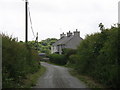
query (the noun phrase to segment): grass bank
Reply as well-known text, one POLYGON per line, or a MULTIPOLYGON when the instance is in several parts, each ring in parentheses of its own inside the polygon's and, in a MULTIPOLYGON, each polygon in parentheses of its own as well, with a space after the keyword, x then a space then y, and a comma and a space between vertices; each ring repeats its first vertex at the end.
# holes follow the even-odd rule
POLYGON ((71 75, 76 77, 80 80, 84 82, 88 87, 89 88, 94 88, 92 89, 96 90, 99 88, 107 88, 93 79, 93 78, 86 76, 78 74, 77 71, 76 71, 72 69, 69 70, 69 71, 71 75), (95 88, 96 88, 97 89, 95 89, 95 88))
POLYGON ((38 72, 37 72, 33 74, 28 75, 27 77, 28 78, 23 81, 24 83, 23 88, 30 88, 36 85, 38 78, 44 74, 46 70, 46 68, 42 66, 41 67, 38 72))

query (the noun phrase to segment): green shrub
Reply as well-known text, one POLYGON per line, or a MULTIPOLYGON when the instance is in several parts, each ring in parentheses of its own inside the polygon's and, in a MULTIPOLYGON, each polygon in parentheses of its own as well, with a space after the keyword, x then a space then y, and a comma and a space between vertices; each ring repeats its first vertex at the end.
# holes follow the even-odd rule
POLYGON ((24 43, 17 42, 16 39, 3 34, 2 35, 2 54, 3 52, 2 57, 2 82, 3 88, 14 88, 21 87, 22 84, 22 80, 27 77, 26 76, 27 74, 36 72, 40 67, 39 63, 39 59, 38 54, 35 50, 32 50, 29 46, 24 43))
POLYGON ((76 54, 77 50, 75 49, 64 48, 62 54, 64 54, 67 59, 68 59, 70 55, 76 54))
POLYGON ((120 86, 119 80, 120 82, 120 79, 118 73, 119 71, 118 70, 120 67, 120 63, 118 61, 118 50, 119 52, 118 45, 118 28, 113 28, 109 30, 106 42, 103 44, 103 46, 99 52, 100 52, 100 54, 97 58, 97 62, 101 63, 100 66, 103 73, 101 76, 102 77, 104 77, 104 81, 103 79, 102 83, 106 83, 105 84, 110 86, 111 87, 118 87, 118 83, 120 86))
POLYGON ((79 58, 79 56, 77 55, 72 55, 70 56, 69 57, 69 63, 73 64, 77 64, 77 62, 79 58))
POLYGON ((71 63, 70 63, 69 59, 71 58, 68 58, 72 55, 75 55, 77 51, 78 50, 74 49, 64 48, 62 53, 65 57, 66 62, 67 60, 67 66, 69 64, 73 64, 71 63))
POLYGON ((51 62, 56 64, 65 65, 67 62, 64 55, 55 54, 51 54, 49 55, 50 61, 51 62))
POLYGON ((113 27, 110 29, 106 29, 101 32, 102 33, 97 33, 90 35, 87 36, 80 44, 77 50, 78 50, 77 55, 79 56, 77 60, 76 67, 75 69, 80 73, 83 74, 93 77, 94 79, 107 86, 113 88, 119 87, 120 85, 120 80, 119 76, 120 74, 119 69, 120 71, 120 65, 118 52, 120 52, 119 45, 118 47, 120 40, 118 37, 119 33, 118 32, 120 29, 116 28, 118 27, 113 27))

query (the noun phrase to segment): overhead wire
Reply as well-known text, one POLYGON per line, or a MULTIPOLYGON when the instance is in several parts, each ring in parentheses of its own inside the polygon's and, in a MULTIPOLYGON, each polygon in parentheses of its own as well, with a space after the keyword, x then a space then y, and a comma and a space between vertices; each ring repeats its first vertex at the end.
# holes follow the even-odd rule
MULTIPOLYGON (((36 39, 34 43, 34 45, 36 45, 37 46, 36 49, 38 50, 38 34, 37 32, 37 36, 35 36, 33 28, 32 19, 31 18, 30 7, 28 5, 28 12, 31 25, 31 29, 34 37, 33 39, 36 39)), ((29 5, 29 2, 28 3, 29 5)))
MULTIPOLYGON (((32 21, 31 17, 30 8, 28 5, 27 9, 28 7, 28 13, 31 26, 32 33, 34 37, 33 39, 37 38, 36 37, 34 33, 32 21)), ((29 1, 27 0, 23 0, 21 1, 28 2, 29 5, 29 1)))
POLYGON ((30 7, 28 7, 29 18, 30 20, 31 28, 34 38, 36 37, 34 33, 32 21, 30 11, 30 7))

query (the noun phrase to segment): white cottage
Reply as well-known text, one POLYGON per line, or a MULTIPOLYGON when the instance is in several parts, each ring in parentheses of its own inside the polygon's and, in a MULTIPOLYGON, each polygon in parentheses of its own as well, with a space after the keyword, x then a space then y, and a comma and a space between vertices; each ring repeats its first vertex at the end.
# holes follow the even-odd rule
POLYGON ((60 39, 53 44, 51 48, 51 53, 57 53, 62 54, 62 49, 67 48, 74 49, 78 48, 77 47, 83 39, 80 37, 80 32, 78 31, 77 30, 76 28, 76 32, 75 30, 72 34, 70 31, 67 33, 67 37, 66 34, 62 33, 64 34, 60 34, 60 39), (73 33, 74 33, 74 34, 73 35, 73 33))

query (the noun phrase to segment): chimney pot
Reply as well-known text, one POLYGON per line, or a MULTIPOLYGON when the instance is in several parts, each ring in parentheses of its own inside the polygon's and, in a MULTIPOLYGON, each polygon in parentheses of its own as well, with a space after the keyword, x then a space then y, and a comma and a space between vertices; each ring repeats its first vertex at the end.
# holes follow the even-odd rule
POLYGON ((77 28, 75 32, 74 30, 74 36, 80 36, 80 33, 77 28))
POLYGON ((60 38, 64 38, 66 35, 65 33, 64 35, 64 31, 61 35, 60 33, 60 38))
POLYGON ((67 37, 73 36, 72 35, 72 33, 70 31, 67 33, 67 37))

